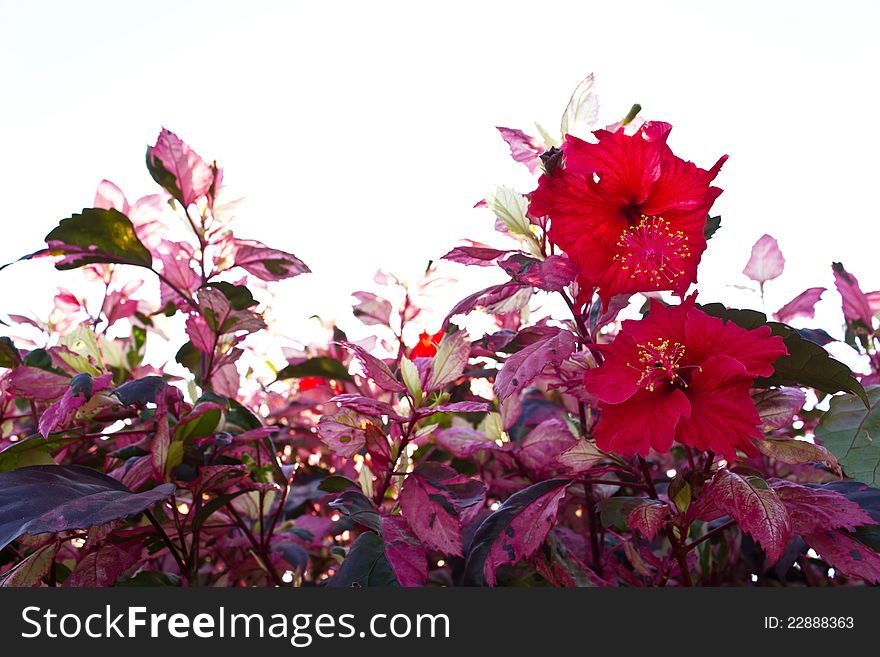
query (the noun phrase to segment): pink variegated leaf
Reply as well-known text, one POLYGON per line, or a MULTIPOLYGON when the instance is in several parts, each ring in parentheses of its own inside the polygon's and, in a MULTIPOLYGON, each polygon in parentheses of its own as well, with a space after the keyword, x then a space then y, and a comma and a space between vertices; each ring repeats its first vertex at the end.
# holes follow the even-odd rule
POLYGON ((122 575, 140 559, 136 551, 124 549, 111 543, 106 543, 82 557, 77 563, 73 571, 64 583, 64 587, 85 587, 92 588, 113 586, 122 575))
POLYGON ((390 326, 390 318, 393 308, 390 302, 372 293, 360 291, 352 294, 359 302, 353 306, 353 314, 365 325, 375 325, 390 326))
POLYGON ((514 282, 509 282, 499 285, 494 285, 479 291, 467 297, 458 303, 449 313, 443 323, 443 329, 447 327, 452 317, 462 314, 466 314, 479 309, 492 313, 501 314, 520 310, 527 304, 532 295, 532 286, 514 282))
POLYGON ((497 127, 502 137, 510 148, 512 158, 517 162, 524 164, 532 174, 539 172, 541 167, 540 155, 547 149, 543 143, 537 139, 526 134, 522 130, 503 127, 497 127))
POLYGON ((539 472, 548 469, 559 469, 558 459, 561 454, 575 445, 577 440, 564 421, 556 417, 552 417, 541 422, 521 441, 516 452, 518 460, 526 467, 539 472))
POLYGON ((787 427, 802 409, 806 401, 806 394, 801 388, 781 387, 774 389, 754 391, 752 397, 764 430, 769 430, 787 427))
POLYGON ((637 506, 630 512, 628 520, 628 526, 633 529, 639 531, 647 540, 651 541, 664 525, 666 521, 671 515, 672 511, 667 503, 655 500, 647 500, 637 506))
POLYGON ((494 265, 501 257, 516 252, 507 250, 501 250, 489 247, 483 244, 475 242, 470 242, 470 245, 456 247, 443 256, 442 259, 466 265, 482 266, 486 267, 494 265))
POLYGON ((765 234, 753 245, 750 258, 743 272, 748 277, 763 286, 768 281, 776 278, 782 274, 784 267, 784 259, 776 241, 773 237, 765 234))
POLYGON ((371 354, 364 348, 359 345, 343 341, 342 346, 351 352, 359 361, 364 371, 365 376, 373 381, 380 387, 385 390, 393 392, 406 392, 406 386, 399 382, 386 364, 371 354))
POLYGON ((540 482, 513 494, 491 515, 480 526, 475 533, 465 563, 465 582, 471 585, 495 585, 497 568, 505 564, 514 564, 533 555, 541 546, 556 520, 559 504, 572 481, 568 479, 553 479, 540 482))
POLYGON ((744 477, 727 469, 720 469, 702 492, 695 510, 705 519, 729 514, 736 521, 742 530, 750 534, 761 546, 767 555, 769 563, 775 563, 782 555, 793 533, 791 519, 784 504, 767 482, 756 476, 744 477))
POLYGON ((480 452, 500 450, 501 448, 495 441, 489 438, 482 432, 469 426, 457 426, 438 430, 435 434, 436 441, 439 446, 458 458, 466 459, 480 452))
POLYGON ((845 319, 848 324, 855 322, 862 324, 864 328, 871 329, 874 311, 868 298, 862 291, 857 279, 851 274, 846 271, 841 263, 833 263, 833 274, 836 287, 842 298, 843 312, 845 319))
POLYGON ((782 323, 789 323, 793 320, 800 317, 813 318, 815 314, 815 306, 821 298, 826 289, 821 287, 814 287, 806 290, 787 303, 774 314, 774 319, 782 323))
POLYGON ((186 332, 192 343, 201 353, 211 355, 216 347, 217 337, 205 320, 201 315, 192 314, 187 317, 186 324, 186 332))
POLYGON ((780 462, 795 465, 813 462, 824 464, 842 477, 842 469, 836 457, 822 445, 811 443, 807 441, 783 437, 767 437, 761 440, 756 440, 755 444, 762 453, 780 462))
POLYGON ((386 555, 399 584, 404 587, 419 587, 427 584, 428 572, 428 557, 426 549, 413 533, 406 519, 402 516, 390 516, 382 515, 381 524, 386 555))
POLYGON ((464 330, 444 335, 437 349, 436 353, 430 361, 430 373, 426 382, 425 391, 430 392, 436 391, 457 380, 462 374, 467 364, 470 353, 470 343, 464 330))
POLYGON ((880 583, 880 555, 869 547, 851 536, 840 531, 833 530, 829 531, 820 531, 803 536, 805 542, 817 552, 821 558, 836 569, 840 573, 849 577, 858 577, 875 584, 880 583))
POLYGON ((69 386, 62 397, 47 408, 40 418, 39 425, 39 431, 46 439, 52 433, 69 426, 80 408, 90 400, 94 394, 108 388, 112 380, 112 374, 108 373, 95 378, 88 374, 82 373, 71 378, 69 386))
POLYGON ((469 401, 463 401, 459 402, 450 402, 439 404, 427 409, 420 409, 430 414, 439 413, 481 413, 491 411, 491 406, 487 402, 469 401))
POLYGON ((117 185, 108 180, 104 179, 98 185, 94 199, 93 207, 104 209, 114 209, 127 216, 129 215, 130 207, 125 195, 117 185))
POLYGON ((39 401, 54 401, 63 395, 68 389, 70 378, 53 372, 30 366, 19 366, 13 370, 7 381, 9 394, 28 400, 39 401))
POLYGON ((208 194, 215 182, 215 173, 214 168, 201 159, 193 150, 171 131, 163 128, 158 136, 156 144, 147 150, 147 166, 154 180, 164 188, 185 207, 208 194))
POLYGON ((484 500, 485 487, 481 482, 466 478, 450 467, 439 463, 429 462, 420 465, 407 477, 399 498, 400 506, 413 531, 428 548, 450 555, 462 555, 461 529, 463 516, 484 500))
POLYGON ((370 419, 351 410, 345 408, 334 414, 322 416, 318 424, 318 434, 320 438, 328 447, 341 456, 348 458, 360 452, 366 444, 366 433, 368 426, 380 431, 370 419))
POLYGON ((172 302, 177 308, 185 308, 188 304, 187 299, 192 299, 195 292, 201 284, 201 278, 192 266, 195 258, 194 248, 186 242, 174 242, 166 240, 162 240, 155 252, 156 256, 162 264, 162 273, 164 280, 160 281, 160 302, 163 308, 172 302))
POLYGON ((386 402, 354 394, 342 394, 331 398, 331 402, 338 403, 341 407, 350 409, 359 413, 376 418, 383 416, 383 415, 395 420, 403 420, 404 418, 395 412, 392 406, 386 402))
POLYGON ((509 357, 505 362, 495 381, 494 388, 499 399, 503 400, 526 387, 550 365, 559 365, 570 356, 576 346, 574 335, 563 329, 554 335, 526 347, 509 357))
POLYGON ((791 519, 792 528, 795 533, 803 535, 810 534, 823 530, 841 529, 852 530, 859 526, 873 523, 872 517, 859 505, 838 492, 813 486, 805 486, 784 480, 772 479, 769 483, 786 508, 791 519))
POLYGON ((593 441, 589 441, 585 439, 580 439, 577 443, 567 450, 561 453, 557 458, 558 462, 569 469, 574 473, 586 472, 591 469, 597 464, 604 459, 607 455, 597 448, 593 441))
POLYGON ((241 267, 258 278, 265 281, 277 281, 310 272, 308 266, 295 256, 289 253, 269 247, 255 240, 244 240, 236 239, 233 266, 241 267))
POLYGON ((522 254, 513 254, 500 262, 500 266, 517 282, 529 285, 546 291, 561 292, 576 278, 577 271, 569 258, 563 255, 552 255, 541 261, 522 254))

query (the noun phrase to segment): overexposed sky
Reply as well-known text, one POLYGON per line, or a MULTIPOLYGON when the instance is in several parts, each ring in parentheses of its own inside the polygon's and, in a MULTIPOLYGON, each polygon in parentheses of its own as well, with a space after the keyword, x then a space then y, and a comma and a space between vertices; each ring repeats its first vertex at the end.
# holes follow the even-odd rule
MULTIPOLYGON (((258 2, 4 2, 0 3, 0 183, 4 195, 0 263, 37 249, 58 220, 92 203, 95 186, 103 177, 118 183, 132 200, 156 189, 143 164, 145 148, 165 125, 208 160, 217 158, 225 168, 225 183, 246 197, 236 233, 297 254, 315 273, 279 285, 277 311, 294 332, 314 313, 351 325, 349 292, 371 287, 372 275, 380 266, 412 278, 464 237, 493 240, 489 211, 471 209, 490 187, 503 183, 529 192, 535 185, 525 168, 512 162, 494 126, 518 127, 532 133, 534 120, 554 130, 572 89, 588 72, 596 72, 600 97, 600 126, 618 120, 634 102, 642 103, 644 117, 673 123, 670 145, 677 154, 707 168, 723 153, 731 155, 716 183, 726 190, 716 205, 724 226, 710 243, 700 271, 701 299, 761 307, 756 297, 730 286, 748 283, 741 273, 752 243, 766 231, 778 239, 787 262, 784 276, 768 285, 767 308, 772 311, 808 286, 832 287, 830 262, 841 259, 867 290, 880 289, 880 267, 876 265, 880 134, 877 129, 880 2, 612 2, 258 2)), ((73 278, 32 261, 0 272, 1 312, 47 313, 55 287, 73 278)), ((499 271, 479 278, 449 264, 462 283, 436 302, 441 317, 458 298, 504 277, 499 271)), ((820 304, 817 322, 839 336, 839 298, 832 290, 820 304)))

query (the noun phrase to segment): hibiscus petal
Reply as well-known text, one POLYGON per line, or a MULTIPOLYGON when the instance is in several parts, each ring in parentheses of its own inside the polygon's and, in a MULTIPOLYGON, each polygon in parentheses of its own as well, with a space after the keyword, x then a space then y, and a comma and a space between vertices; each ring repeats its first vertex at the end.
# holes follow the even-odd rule
POLYGON ((593 433, 598 447, 604 451, 611 451, 626 456, 639 455, 647 456, 651 448, 661 452, 668 451, 672 444, 677 424, 681 420, 691 414, 691 406, 686 395, 678 388, 666 387, 653 392, 641 391, 622 404, 600 404, 601 419, 593 433))
POLYGON ((731 322, 725 322, 718 318, 712 317, 696 308, 687 314, 686 343, 689 351, 688 355, 691 362, 699 363, 712 356, 729 356, 740 362, 751 377, 768 376, 773 374, 773 363, 788 352, 781 337, 771 335, 770 327, 764 326, 751 330, 744 329, 731 322))
POLYGON ((753 379, 741 362, 728 356, 713 356, 707 360, 694 372, 691 383, 687 389, 687 396, 691 405, 691 414, 677 425, 676 438, 679 442, 703 450, 711 450, 722 455, 731 462, 737 459, 737 447, 749 455, 755 455, 756 451, 749 437, 760 438, 759 426, 760 420, 749 393, 753 379))

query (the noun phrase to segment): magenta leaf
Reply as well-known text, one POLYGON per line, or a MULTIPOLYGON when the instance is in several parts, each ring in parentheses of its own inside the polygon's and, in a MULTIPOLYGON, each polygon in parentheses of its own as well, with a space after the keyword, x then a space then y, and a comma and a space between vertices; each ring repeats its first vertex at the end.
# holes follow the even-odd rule
POLYGON ((113 586, 120 577, 133 565, 138 561, 137 554, 110 543, 105 544, 90 552, 79 560, 70 576, 64 583, 64 587, 87 587, 92 588, 113 586))
POLYGON ((490 450, 491 451, 502 449, 495 441, 489 438, 483 433, 469 426, 456 426, 435 431, 436 443, 457 458, 468 458, 482 451, 490 450))
POLYGON ((390 317, 393 309, 390 302, 372 293, 360 291, 352 294, 359 302, 353 306, 353 313, 364 325, 375 325, 390 326, 390 317))
POLYGON ((777 429, 786 427, 803 408, 806 401, 806 394, 802 389, 791 387, 782 387, 754 392, 752 398, 759 416, 765 430, 777 429))
POLYGON ((569 257, 561 255, 550 255, 543 261, 518 253, 509 256, 500 263, 501 267, 517 282, 529 285, 546 291, 560 292, 575 279, 577 272, 569 257))
POLYGON ((366 433, 368 426, 376 427, 368 418, 354 411, 344 408, 334 414, 322 416, 318 424, 318 434, 320 438, 328 447, 341 456, 348 458, 360 452, 366 444, 366 433))
POLYGON ((672 511, 667 503, 655 500, 647 500, 634 508, 630 513, 628 520, 628 526, 644 535, 647 540, 651 541, 664 525, 666 521, 671 515, 672 511))
POLYGON ((48 575, 54 566, 54 561, 59 545, 57 541, 53 541, 35 551, 15 566, 0 576, 0 588, 13 588, 36 587, 41 586, 43 578, 48 575))
POLYGON ((494 388, 499 399, 503 400, 526 387, 550 365, 558 365, 570 356, 576 346, 575 338, 570 332, 562 330, 551 337, 542 340, 526 347, 508 358, 496 378, 494 388))
POLYGON ((413 531, 428 548, 448 554, 462 556, 461 532, 461 517, 463 512, 477 503, 482 494, 482 484, 463 476, 450 467, 437 463, 423 463, 408 475, 399 498, 400 506, 413 531))
POLYGON ((286 252, 268 247, 258 241, 235 239, 236 251, 233 264, 244 269, 258 278, 265 281, 277 281, 310 272, 309 268, 295 256, 286 252))
POLYGON ((761 546, 767 555, 769 563, 775 563, 782 555, 793 533, 791 520, 784 504, 767 482, 757 476, 745 477, 725 469, 720 469, 702 492, 699 502, 701 508, 706 510, 706 504, 716 512, 703 519, 728 515, 736 521, 742 530, 750 534, 761 546))
POLYGON ((70 384, 61 399, 50 405, 40 418, 39 429, 44 438, 48 438, 50 434, 69 425, 80 408, 91 398, 94 393, 107 389, 112 380, 112 374, 108 373, 93 379, 91 375, 82 373, 75 376, 70 380, 70 384))
POLYGON ((154 504, 171 496, 175 490, 174 484, 164 484, 145 492, 135 494, 118 481, 91 469, 79 466, 31 466, 0 474, 0 550, 22 534, 54 533, 74 529, 84 529, 137 515, 154 504))
POLYGON ((791 519, 792 529, 797 534, 806 535, 822 530, 841 529, 852 530, 859 526, 873 523, 872 517, 855 502, 838 492, 814 486, 805 486, 792 482, 781 480, 769 480, 771 486, 785 506, 791 519))
POLYGON ((774 314, 774 319, 783 323, 788 323, 795 319, 800 317, 813 318, 815 314, 815 305, 821 298, 826 289, 821 287, 814 287, 806 290, 787 303, 774 314))
POLYGON ((428 556, 425 548, 420 541, 416 538, 404 517, 399 516, 382 516, 381 522, 385 553, 398 582, 402 587, 417 587, 422 586, 427 582, 428 574, 428 556))
POLYGON ((750 258, 743 272, 747 276, 762 286, 768 281, 776 278, 782 274, 784 266, 784 259, 776 241, 773 237, 765 234, 753 245, 750 258))
POLYGON ((146 247, 139 241, 132 223, 126 216, 114 209, 85 208, 80 213, 64 219, 45 238, 49 252, 62 257, 54 263, 57 269, 62 270, 77 268, 87 264, 98 263, 113 263, 134 265, 149 268, 152 264, 152 256, 146 247))
POLYGON ((533 555, 540 547, 556 520, 559 504, 572 481, 568 479, 552 479, 535 484, 514 494, 505 501, 498 510, 484 520, 474 535, 465 563, 465 581, 471 585, 495 585, 497 568, 505 564, 514 564, 533 555))
POLYGON ((842 306, 845 319, 848 324, 857 323, 864 329, 872 330, 874 310, 870 299, 861 289, 857 279, 851 274, 846 271, 841 263, 832 263, 835 285, 842 298, 842 306))
POLYGON ((814 462, 823 464, 842 477, 841 467, 836 457, 822 445, 811 443, 807 441, 791 438, 770 436, 754 442, 762 453, 780 462, 794 465, 814 462))
POLYGON ((841 573, 849 577, 858 577, 875 584, 880 583, 880 555, 864 544, 851 536, 839 531, 820 531, 803 536, 804 540, 819 554, 821 558, 841 573))
POLYGON ((527 304, 532 294, 531 286, 513 282, 509 282, 499 285, 494 285, 479 291, 467 297, 458 303, 448 314, 443 323, 444 330, 455 315, 466 314, 478 309, 484 310, 490 313, 505 313, 519 310, 527 304))
POLYGON ((502 137, 510 148, 512 158, 517 162, 524 164, 533 175, 540 170, 540 155, 546 150, 541 142, 518 129, 514 129, 503 127, 497 127, 502 137))
POLYGON ((163 187, 186 208, 189 205, 207 194, 215 182, 215 170, 204 161, 187 145, 172 132, 163 127, 155 145, 147 149, 147 166, 154 180, 163 187))
POLYGON ((456 247, 441 258, 443 259, 466 265, 487 266, 491 266, 495 264, 497 260, 506 255, 515 252, 507 250, 500 250, 476 243, 473 243, 469 246, 464 246, 456 247))
POLYGON ((11 394, 24 399, 38 401, 52 401, 62 396, 68 389, 70 378, 59 374, 36 367, 23 365, 14 369, 8 380, 8 389, 11 394))
POLYGON ((342 346, 351 351, 361 364, 365 375, 376 383, 380 387, 385 390, 393 392, 405 392, 406 388, 403 384, 399 382, 385 363, 370 354, 367 350, 360 346, 352 343, 344 342, 342 346))
POLYGON ((522 439, 516 452, 518 460, 526 467, 538 472, 550 469, 558 469, 560 465, 558 459, 561 454, 575 445, 577 440, 562 419, 554 417, 543 421, 539 424, 526 436, 522 439))

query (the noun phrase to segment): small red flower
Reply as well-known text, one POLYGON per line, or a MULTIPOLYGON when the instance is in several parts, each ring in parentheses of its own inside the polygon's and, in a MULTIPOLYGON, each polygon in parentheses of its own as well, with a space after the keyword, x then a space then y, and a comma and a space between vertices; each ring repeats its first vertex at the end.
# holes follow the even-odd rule
POLYGON ((624 321, 620 332, 611 344, 598 346, 605 356, 604 364, 584 375, 586 389, 600 400, 600 420, 593 433, 599 448, 626 456, 637 454, 646 456, 651 448, 663 452, 669 450, 674 440, 701 450, 711 450, 731 461, 737 459, 737 448, 751 456, 757 453, 749 437, 760 438, 758 414, 749 394, 756 377, 772 375, 774 360, 788 353, 783 341, 766 326, 749 331, 695 309, 695 294, 677 306, 669 307, 652 300, 649 314, 645 319, 624 321))
POLYGON ((422 332, 419 337, 419 341, 410 353, 410 358, 413 359, 422 357, 426 357, 430 358, 436 355, 438 346, 444 336, 443 330, 439 330, 436 334, 432 335, 426 332, 422 332))
POLYGON ((303 392, 317 388, 322 386, 328 384, 328 380, 323 377, 311 376, 313 377, 304 377, 299 380, 299 391, 303 392))
POLYGON ((704 170, 674 155, 666 142, 671 126, 661 122, 647 122, 632 135, 602 130, 594 131, 599 143, 589 143, 567 134, 562 148, 564 166, 541 177, 537 189, 532 193, 529 213, 535 217, 550 217, 549 237, 571 257, 584 280, 597 288, 605 303, 614 295, 648 291, 671 290, 682 297, 696 278, 697 266, 706 247, 704 229, 710 207, 723 190, 710 186, 728 156, 721 157, 711 170, 704 170))

